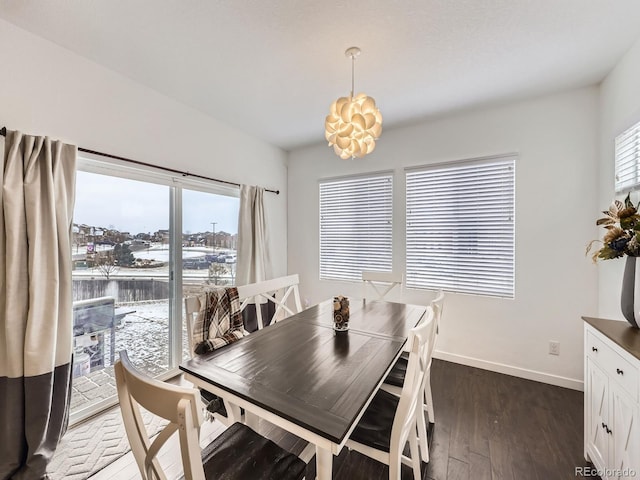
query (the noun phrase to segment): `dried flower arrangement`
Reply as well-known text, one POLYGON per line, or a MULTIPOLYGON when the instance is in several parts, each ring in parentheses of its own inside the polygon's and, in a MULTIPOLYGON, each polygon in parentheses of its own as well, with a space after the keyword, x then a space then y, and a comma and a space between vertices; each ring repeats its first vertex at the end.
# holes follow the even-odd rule
POLYGON ((630 199, 628 194, 624 201, 615 200, 610 206, 608 211, 603 211, 605 217, 598 219, 596 225, 602 226, 607 230, 602 240, 592 240, 587 247, 586 253, 590 253, 595 243, 602 243, 602 247, 593 253, 592 258, 594 261, 618 258, 625 256, 637 257, 640 256, 640 216, 638 213, 638 206, 634 206, 630 199))

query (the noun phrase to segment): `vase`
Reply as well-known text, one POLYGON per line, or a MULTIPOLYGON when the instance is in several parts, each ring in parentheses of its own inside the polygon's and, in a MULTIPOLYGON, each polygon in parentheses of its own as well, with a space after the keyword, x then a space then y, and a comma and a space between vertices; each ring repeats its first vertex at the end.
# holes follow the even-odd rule
POLYGON ((623 277, 621 295, 621 309, 624 317, 634 328, 638 328, 638 321, 640 318, 640 268, 638 268, 638 260, 640 257, 634 257, 628 256, 626 260, 623 277))
POLYGON ((334 296, 333 323, 333 327, 336 332, 347 332, 349 327, 349 298, 342 296, 334 296))

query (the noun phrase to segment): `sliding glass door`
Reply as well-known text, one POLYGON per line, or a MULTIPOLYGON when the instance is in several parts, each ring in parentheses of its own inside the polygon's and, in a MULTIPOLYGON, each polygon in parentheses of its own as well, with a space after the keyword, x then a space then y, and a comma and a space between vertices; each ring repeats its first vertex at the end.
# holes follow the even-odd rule
POLYGON ((117 402, 113 364, 120 350, 126 350, 136 366, 150 375, 162 377, 171 374, 188 354, 183 307, 183 284, 185 295, 204 285, 234 284, 238 209, 237 189, 220 189, 214 184, 189 182, 179 178, 92 160, 82 160, 77 175, 73 232, 74 358, 71 421, 77 421, 117 402))

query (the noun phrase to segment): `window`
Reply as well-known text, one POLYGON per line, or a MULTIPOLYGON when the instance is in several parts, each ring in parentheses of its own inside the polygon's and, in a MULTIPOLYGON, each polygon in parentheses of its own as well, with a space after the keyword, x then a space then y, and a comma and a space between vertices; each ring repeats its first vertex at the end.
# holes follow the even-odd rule
POLYGON ((328 180, 320 182, 320 279, 361 280, 362 271, 392 271, 392 174, 387 172, 360 177, 353 177, 328 180))
POLYGON ((625 191, 636 189, 640 184, 640 123, 638 123, 615 138, 615 191, 618 193, 625 191))
POLYGON ((154 171, 81 158, 78 163, 73 231, 74 379, 71 400, 71 421, 75 422, 117 402, 113 366, 119 350, 126 349, 138 368, 153 376, 166 377, 188 353, 182 295, 201 289, 202 283, 226 284, 233 281, 235 270, 237 223, 239 202, 237 189, 219 186, 213 183, 175 177, 154 171))
POLYGON ((508 156, 436 165, 407 170, 406 177, 407 222, 406 233, 406 283, 408 287, 505 297, 514 297, 514 245, 515 157, 508 156))

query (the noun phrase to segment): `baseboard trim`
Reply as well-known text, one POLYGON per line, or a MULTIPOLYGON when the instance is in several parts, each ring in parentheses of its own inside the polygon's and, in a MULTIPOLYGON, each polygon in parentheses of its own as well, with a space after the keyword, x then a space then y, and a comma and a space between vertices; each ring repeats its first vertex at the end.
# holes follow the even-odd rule
POLYGON ((542 372, 522 368, 461 355, 435 350, 434 349, 433 357, 438 359, 473 367, 527 379, 580 391, 584 391, 584 386, 583 381, 542 372))

